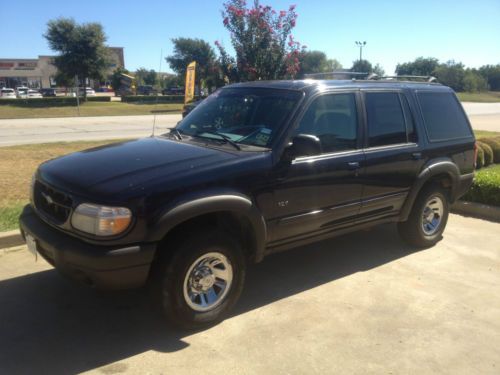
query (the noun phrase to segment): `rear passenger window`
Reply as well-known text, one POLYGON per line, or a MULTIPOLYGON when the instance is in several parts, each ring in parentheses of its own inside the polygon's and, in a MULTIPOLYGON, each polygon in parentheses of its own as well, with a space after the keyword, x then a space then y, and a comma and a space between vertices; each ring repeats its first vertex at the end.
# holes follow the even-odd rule
POLYGON ((437 141, 461 138, 470 137, 472 134, 464 114, 456 99, 452 93, 418 92, 417 94, 421 107, 424 120, 428 135, 430 141, 437 141))
POLYGON ((369 147, 373 147, 407 142, 407 138, 405 120, 401 106, 398 93, 371 93, 367 92, 365 98, 367 116, 369 147))

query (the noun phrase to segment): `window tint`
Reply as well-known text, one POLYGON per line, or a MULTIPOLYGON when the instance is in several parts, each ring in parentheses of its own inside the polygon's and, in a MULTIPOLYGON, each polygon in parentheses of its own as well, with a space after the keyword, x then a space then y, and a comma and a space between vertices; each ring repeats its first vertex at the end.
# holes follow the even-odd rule
POLYGON ((315 99, 309 107, 301 120, 298 128, 295 134, 308 134, 317 136, 320 140, 323 152, 325 153, 352 149, 356 149, 357 129, 357 118, 355 98, 354 94, 350 93, 344 94, 334 94, 324 95, 315 99))
POLYGON ((366 105, 369 141, 369 146, 373 147, 407 142, 406 127, 404 117, 401 106, 398 93, 366 93, 365 100, 366 105))
POLYGON ((409 104, 405 96, 401 95, 400 97, 403 105, 403 108, 406 122, 407 134, 407 142, 411 142, 416 143, 418 139, 417 136, 415 128, 413 116, 409 106, 409 104))
POLYGON ((468 137, 472 135, 466 119, 457 101, 452 93, 419 92, 417 95, 420 103, 428 135, 431 141, 435 141, 468 137))

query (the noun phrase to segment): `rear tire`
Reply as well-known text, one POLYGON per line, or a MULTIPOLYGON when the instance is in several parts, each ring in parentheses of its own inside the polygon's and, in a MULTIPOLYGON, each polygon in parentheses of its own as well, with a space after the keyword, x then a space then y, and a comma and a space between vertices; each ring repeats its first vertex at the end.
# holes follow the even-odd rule
POLYGON ((442 238, 442 234, 446 226, 449 214, 449 205, 447 193, 444 189, 438 186, 429 186, 420 192, 413 206, 407 221, 398 223, 398 230, 401 237, 409 244, 418 247, 424 248, 433 246, 442 238))
POLYGON ((196 329, 205 327, 218 322, 225 318, 237 301, 243 288, 246 268, 245 260, 240 244, 228 233, 217 230, 201 232, 176 242, 175 252, 171 258, 162 265, 162 272, 160 278, 161 302, 163 310, 170 322, 176 326, 186 329, 196 329))

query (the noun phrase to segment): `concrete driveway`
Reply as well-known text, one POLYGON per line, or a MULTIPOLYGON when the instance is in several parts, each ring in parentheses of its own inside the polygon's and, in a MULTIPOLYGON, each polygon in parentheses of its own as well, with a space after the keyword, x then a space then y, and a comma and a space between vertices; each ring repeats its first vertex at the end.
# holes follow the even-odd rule
POLYGON ((500 367, 500 224, 451 215, 444 239, 432 249, 414 251, 400 241, 392 224, 268 257, 264 262, 250 269, 245 290, 234 314, 221 324, 200 332, 178 333, 166 326, 158 312, 152 308, 143 291, 114 294, 101 294, 65 281, 42 260, 35 263, 31 255, 23 248, 0 251, 0 374, 39 373, 53 374, 90 372, 104 374, 312 374, 499 374, 500 367))

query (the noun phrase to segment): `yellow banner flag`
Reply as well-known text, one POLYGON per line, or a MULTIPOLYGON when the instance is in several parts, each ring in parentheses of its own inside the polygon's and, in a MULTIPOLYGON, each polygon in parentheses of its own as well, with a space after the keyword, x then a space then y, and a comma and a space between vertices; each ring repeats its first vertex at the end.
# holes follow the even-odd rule
POLYGON ((194 61, 187 66, 185 85, 185 100, 184 102, 185 104, 189 102, 194 98, 195 94, 195 82, 196 62, 194 61))

